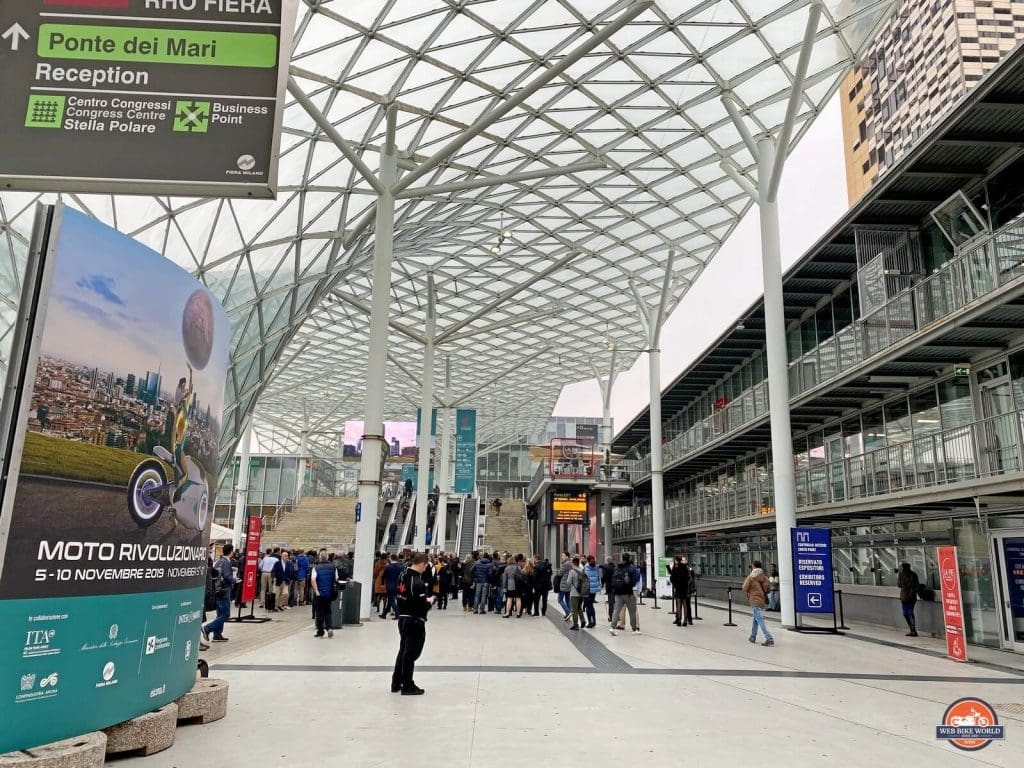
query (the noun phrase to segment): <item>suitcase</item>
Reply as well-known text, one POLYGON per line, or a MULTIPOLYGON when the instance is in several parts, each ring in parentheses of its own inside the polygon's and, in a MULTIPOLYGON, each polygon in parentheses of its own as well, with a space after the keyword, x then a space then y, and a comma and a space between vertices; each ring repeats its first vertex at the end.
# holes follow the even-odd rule
POLYGON ((266 610, 271 611, 275 610, 276 604, 276 596, 275 591, 269 590, 265 597, 265 606, 266 610))
POLYGON ((331 601, 331 610, 330 621, 332 629, 341 629, 343 625, 343 615, 342 606, 343 600, 340 591, 338 595, 335 599, 331 601))

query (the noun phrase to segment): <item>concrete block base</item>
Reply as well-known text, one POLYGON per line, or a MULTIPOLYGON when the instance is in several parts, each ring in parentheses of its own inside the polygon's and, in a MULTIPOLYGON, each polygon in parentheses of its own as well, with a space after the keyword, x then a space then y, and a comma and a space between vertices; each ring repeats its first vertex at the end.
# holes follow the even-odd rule
POLYGON ((106 751, 107 755, 132 752, 145 756, 167 749, 173 744, 177 722, 178 706, 172 703, 153 711, 106 729, 107 743, 106 751))
POLYGON ((105 762, 107 738, 103 732, 95 732, 18 752, 0 754, 0 768, 102 768, 105 762))
POLYGON ((226 680, 206 678, 198 680, 192 690, 177 700, 178 711, 177 718, 179 724, 204 724, 218 720, 226 716, 229 685, 226 680))

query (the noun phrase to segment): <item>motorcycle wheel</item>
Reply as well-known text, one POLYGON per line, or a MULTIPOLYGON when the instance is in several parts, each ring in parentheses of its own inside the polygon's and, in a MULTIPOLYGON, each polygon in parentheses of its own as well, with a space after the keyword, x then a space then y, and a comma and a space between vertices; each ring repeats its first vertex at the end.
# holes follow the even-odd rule
POLYGON ((200 532, 204 531, 207 526, 209 509, 209 502, 208 493, 205 489, 197 504, 196 510, 197 512, 197 527, 200 532))
POLYGON ((133 473, 127 489, 128 501, 128 510, 134 522, 140 527, 144 528, 150 526, 160 518, 164 508, 162 504, 146 495, 146 491, 166 485, 167 481, 165 473, 161 464, 155 461, 147 461, 140 464, 133 473))

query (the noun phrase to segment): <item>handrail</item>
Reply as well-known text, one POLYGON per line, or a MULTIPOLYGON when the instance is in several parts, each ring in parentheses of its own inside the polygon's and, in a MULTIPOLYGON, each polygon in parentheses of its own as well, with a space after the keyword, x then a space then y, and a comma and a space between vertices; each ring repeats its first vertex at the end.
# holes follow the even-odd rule
POLYGON ((265 530, 275 530, 286 513, 291 511, 293 507, 293 498, 289 497, 277 506, 274 512, 265 523, 265 530))
MULTIPOLYGON (((797 510, 884 496, 888 494, 1006 475, 1024 473, 1024 408, 976 420, 834 460, 821 457, 812 465, 796 470, 797 510)), ((674 495, 666 498, 666 530, 677 530, 729 520, 773 516, 771 474, 769 466, 765 472, 769 479, 765 482, 732 481, 728 488, 706 487, 699 493, 674 495)), ((652 520, 646 506, 642 513, 613 524, 614 537, 631 538, 651 534, 652 520)))
MULTIPOLYGON (((902 291, 869 315, 859 319, 789 364, 791 399, 795 398, 886 351, 891 347, 1024 275, 1024 219, 1022 215, 944 264, 930 275, 902 291)), ((666 466, 758 420, 768 418, 767 382, 761 382, 743 392, 721 410, 669 439, 664 448, 666 466)), ((623 461, 634 483, 650 475, 650 454, 648 445, 644 457, 623 461)))

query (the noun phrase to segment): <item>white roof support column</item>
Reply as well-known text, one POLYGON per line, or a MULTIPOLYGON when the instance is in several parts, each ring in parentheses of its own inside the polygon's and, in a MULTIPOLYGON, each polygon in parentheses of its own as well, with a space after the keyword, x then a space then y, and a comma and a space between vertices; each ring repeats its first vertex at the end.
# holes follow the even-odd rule
POLYGON ((387 113, 387 136, 384 149, 380 157, 380 180, 384 189, 379 195, 376 211, 371 312, 366 382, 364 435, 358 485, 360 510, 356 530, 354 577, 361 585, 360 619, 369 619, 371 608, 372 573, 375 547, 376 520, 380 495, 382 461, 384 444, 383 421, 386 390, 386 366, 387 362, 389 297, 391 288, 395 210, 395 200, 392 189, 397 180, 397 148, 395 142, 397 111, 393 106, 387 113))
MULTIPOLYGON (((781 621, 784 627, 796 627, 791 532, 796 524, 796 504, 795 477, 792 463, 793 451, 782 273, 778 193, 800 104, 804 95, 804 84, 822 12, 821 0, 812 0, 802 47, 795 72, 785 119, 777 139, 767 134, 758 138, 752 152, 758 167, 756 188, 728 161, 722 161, 722 169, 754 199, 759 209, 762 249, 762 260, 772 455, 773 490, 777 541, 777 565, 780 579, 781 621)), ((745 142, 749 142, 750 132, 730 98, 722 98, 725 106, 745 142)))
MULTIPOLYGON (((611 480, 610 473, 611 463, 610 459, 613 436, 611 413, 611 398, 616 376, 617 350, 613 345, 611 352, 608 379, 601 378, 593 364, 591 365, 598 383, 602 397, 602 428, 601 441, 604 458, 604 464, 609 474, 608 480, 611 480)), ((601 509, 602 531, 604 543, 602 555, 605 559, 612 557, 612 519, 611 490, 601 490, 601 509)))
POLYGON ((413 548, 419 551, 424 551, 428 516, 427 511, 427 498, 431 489, 429 484, 430 454, 432 437, 431 430, 434 395, 434 358, 437 316, 436 301, 436 290, 433 275, 428 273, 427 282, 427 303, 426 326, 421 387, 421 396, 419 428, 417 488, 415 512, 415 522, 413 548))
POLYGON ((438 502, 434 542, 440 552, 444 552, 446 547, 447 507, 451 476, 450 456, 451 452, 451 432, 453 411, 449 406, 451 399, 451 356, 445 354, 444 406, 440 413, 439 457, 436 462, 440 492, 438 502))
POLYGON ((647 334, 649 362, 651 463, 652 523, 653 552, 654 562, 665 555, 665 507, 664 492, 661 399, 660 336, 667 312, 668 299, 672 291, 674 251, 669 251, 662 287, 658 303, 652 307, 645 301, 632 281, 631 285, 637 305, 642 326, 647 334))
POLYGON ((249 471, 253 425, 253 417, 249 416, 240 441, 240 459, 239 470, 235 488, 233 528, 232 544, 236 550, 241 546, 243 533, 247 520, 247 497, 249 482, 249 471))

